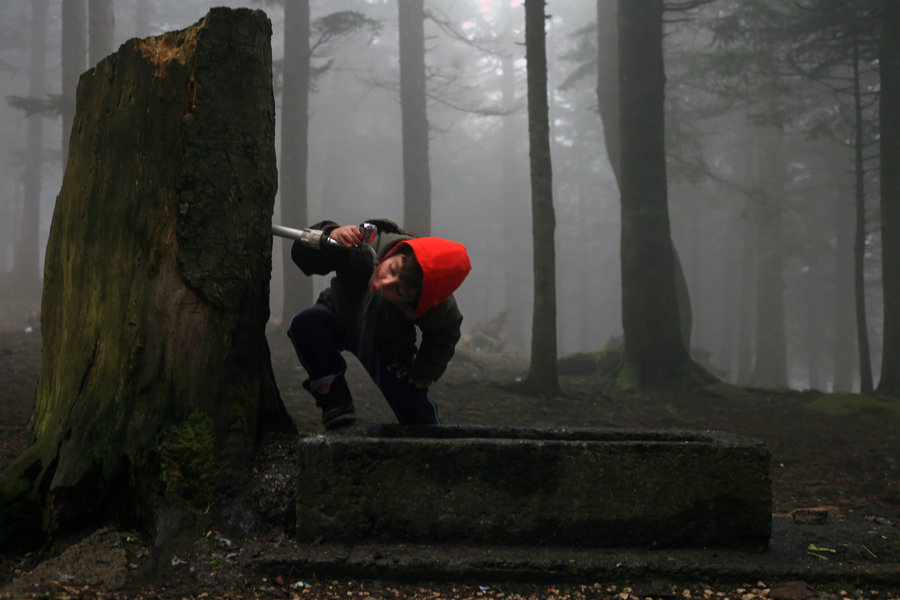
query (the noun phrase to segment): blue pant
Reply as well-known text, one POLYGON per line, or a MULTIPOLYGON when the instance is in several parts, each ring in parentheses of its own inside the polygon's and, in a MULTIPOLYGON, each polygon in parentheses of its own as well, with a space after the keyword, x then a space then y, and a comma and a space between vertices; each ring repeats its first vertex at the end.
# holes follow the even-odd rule
POLYGON ((346 369, 346 362, 341 354, 341 350, 348 350, 358 358, 388 402, 399 422, 403 424, 439 424, 436 405, 428 398, 428 388, 421 388, 409 382, 402 367, 399 372, 403 375, 398 377, 398 366, 407 368, 411 365, 395 365, 386 363, 378 353, 371 348, 360 349, 342 338, 337 320, 329 310, 320 306, 314 306, 299 313, 293 318, 287 334, 291 340, 299 360, 308 373, 310 380, 314 381, 326 376, 342 374, 346 369))

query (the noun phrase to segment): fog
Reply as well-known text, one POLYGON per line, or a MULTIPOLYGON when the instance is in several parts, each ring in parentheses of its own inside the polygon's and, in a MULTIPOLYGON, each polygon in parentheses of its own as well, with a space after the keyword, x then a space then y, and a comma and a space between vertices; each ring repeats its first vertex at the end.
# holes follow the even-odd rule
MULTIPOLYGON (((761 322, 774 317, 761 313, 757 282, 762 247, 778 255, 782 263, 784 341, 788 386, 829 390, 856 386, 855 334, 849 256, 853 248, 851 151, 823 137, 810 139, 799 130, 784 129, 780 156, 768 157, 781 174, 782 236, 768 245, 756 243, 765 232, 747 189, 770 179, 757 150, 765 143, 750 133, 745 105, 703 114, 692 112, 717 103, 692 83, 698 76, 684 58, 692 53, 711 52, 710 35, 699 25, 714 9, 671 21, 666 33, 667 119, 670 124, 669 209, 673 238, 687 281, 692 311, 691 354, 727 381, 751 382, 761 322)), ((426 36, 429 100, 432 233, 467 245, 474 270, 455 296, 465 317, 464 332, 509 310, 503 338, 525 354, 530 340, 532 281, 531 216, 525 78, 524 11, 519 0, 427 0, 426 36), (503 105, 503 55, 514 70, 516 99, 511 107, 503 105)), ((606 153, 596 93, 596 1, 549 0, 547 34, 557 255, 558 345, 560 355, 599 350, 621 333, 618 190, 606 153)), ((399 92, 396 0, 311 0, 312 20, 338 10, 358 10, 383 24, 377 37, 364 30, 323 47, 312 63, 331 66, 314 84, 309 113, 308 211, 311 223, 327 218, 347 225, 382 216, 403 223, 403 181, 399 92)), ((277 118, 280 126, 280 64, 284 49, 283 6, 273 2, 210 2, 195 0, 115 0, 115 48, 131 37, 144 37, 193 25, 213 6, 248 6, 265 10, 272 22, 277 118)), ((0 271, 11 274, 19 247, 23 211, 27 123, 22 109, 0 103, 0 271)), ((4 98, 29 96, 29 43, 32 36, 31 1, 6 0, 0 4, 0 92, 4 98)), ((43 252, 62 175, 60 116, 48 115, 44 118, 40 197, 39 246, 43 252)), ((880 290, 877 227, 873 219, 866 261, 868 324, 875 373, 880 355, 880 290)), ((60 3, 51 1, 47 20, 45 94, 61 94, 60 3)), ((273 253, 272 312, 277 319, 303 307, 281 307, 281 251, 273 253)), ((276 211, 275 221, 294 228, 309 224, 283 222, 276 211)), ((877 187, 867 190, 874 207, 877 187)), ((328 282, 317 278, 317 290, 328 282)))

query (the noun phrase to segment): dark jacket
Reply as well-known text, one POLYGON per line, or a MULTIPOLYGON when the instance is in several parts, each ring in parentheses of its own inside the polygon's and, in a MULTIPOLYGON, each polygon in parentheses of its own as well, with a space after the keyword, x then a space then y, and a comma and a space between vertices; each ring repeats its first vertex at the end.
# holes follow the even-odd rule
MULTIPOLYGON (((464 249, 451 248, 449 262, 444 247, 432 243, 462 246, 439 238, 416 238, 389 220, 370 220, 378 229, 371 243, 379 261, 408 240, 423 270, 423 285, 418 306, 398 306, 386 301, 369 290, 369 281, 374 268, 370 254, 363 250, 324 245, 320 248, 311 248, 296 241, 292 248, 292 259, 306 275, 335 273, 329 287, 320 294, 317 304, 330 310, 337 319, 345 347, 365 360, 366 356, 377 355, 385 363, 410 369, 409 375, 422 383, 432 383, 443 374, 459 340, 462 317, 452 293, 469 271, 469 263, 464 249), (421 343, 416 347, 416 326, 421 332, 421 343), (431 253, 438 257, 435 261, 430 258, 431 253)), ((329 220, 310 226, 328 233, 340 225, 329 220)))

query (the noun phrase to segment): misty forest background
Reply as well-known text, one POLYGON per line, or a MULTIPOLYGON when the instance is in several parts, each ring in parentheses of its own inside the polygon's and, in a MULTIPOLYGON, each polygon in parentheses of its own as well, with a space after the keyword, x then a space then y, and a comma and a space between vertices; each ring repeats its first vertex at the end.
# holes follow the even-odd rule
MULTIPOLYGON (((879 158, 879 0, 716 0, 709 2, 667 2, 664 17, 665 102, 668 203, 672 238, 686 281, 691 303, 690 355, 722 379, 739 384, 833 391, 871 390, 881 367, 883 333, 879 158)), ((533 291, 532 227, 525 47, 525 13, 522 0, 426 0, 424 7, 430 209, 423 232, 405 215, 398 0, 309 0, 311 64, 305 222, 296 222, 276 209, 275 222, 298 228, 328 218, 348 225, 373 217, 388 217, 417 231, 459 240, 468 247, 474 269, 456 296, 465 317, 464 332, 505 314, 503 338, 524 355, 530 351, 533 291)), ((283 77, 294 51, 284 3, 183 0, 3 0, 0 5, 0 265, 3 283, 39 293, 43 254, 62 173, 76 82, 71 75, 88 69, 128 39, 186 28, 215 6, 263 8, 272 21, 278 132, 297 115, 283 77), (79 41, 62 22, 76 18, 85 23, 79 41)), ((549 0, 545 30, 555 219, 557 355, 597 351, 622 335, 619 191, 605 143, 601 106, 615 56, 608 51, 617 31, 608 0, 549 0)), ((283 265, 282 240, 276 238, 271 298, 273 319, 288 319, 303 306, 284 306, 284 277, 302 277, 296 268, 283 265)), ((293 174, 281 165, 281 193, 293 174)), ((318 277, 307 302, 328 280, 318 277)), ((276 148, 283 153, 292 140, 277 139, 276 148)))

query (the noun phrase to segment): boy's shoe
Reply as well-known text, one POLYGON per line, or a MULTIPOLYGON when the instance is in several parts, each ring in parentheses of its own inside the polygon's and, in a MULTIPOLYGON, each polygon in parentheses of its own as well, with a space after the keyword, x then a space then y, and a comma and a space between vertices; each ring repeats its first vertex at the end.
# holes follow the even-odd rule
POLYGON ((351 425, 356 422, 355 411, 350 391, 342 372, 341 374, 325 376, 314 381, 307 380, 303 382, 303 386, 314 396, 316 403, 322 410, 322 423, 326 430, 332 430, 351 425))
POLYGON ((349 426, 356 423, 355 409, 352 404, 348 405, 327 410, 323 409, 322 422, 326 430, 333 430, 349 426))

